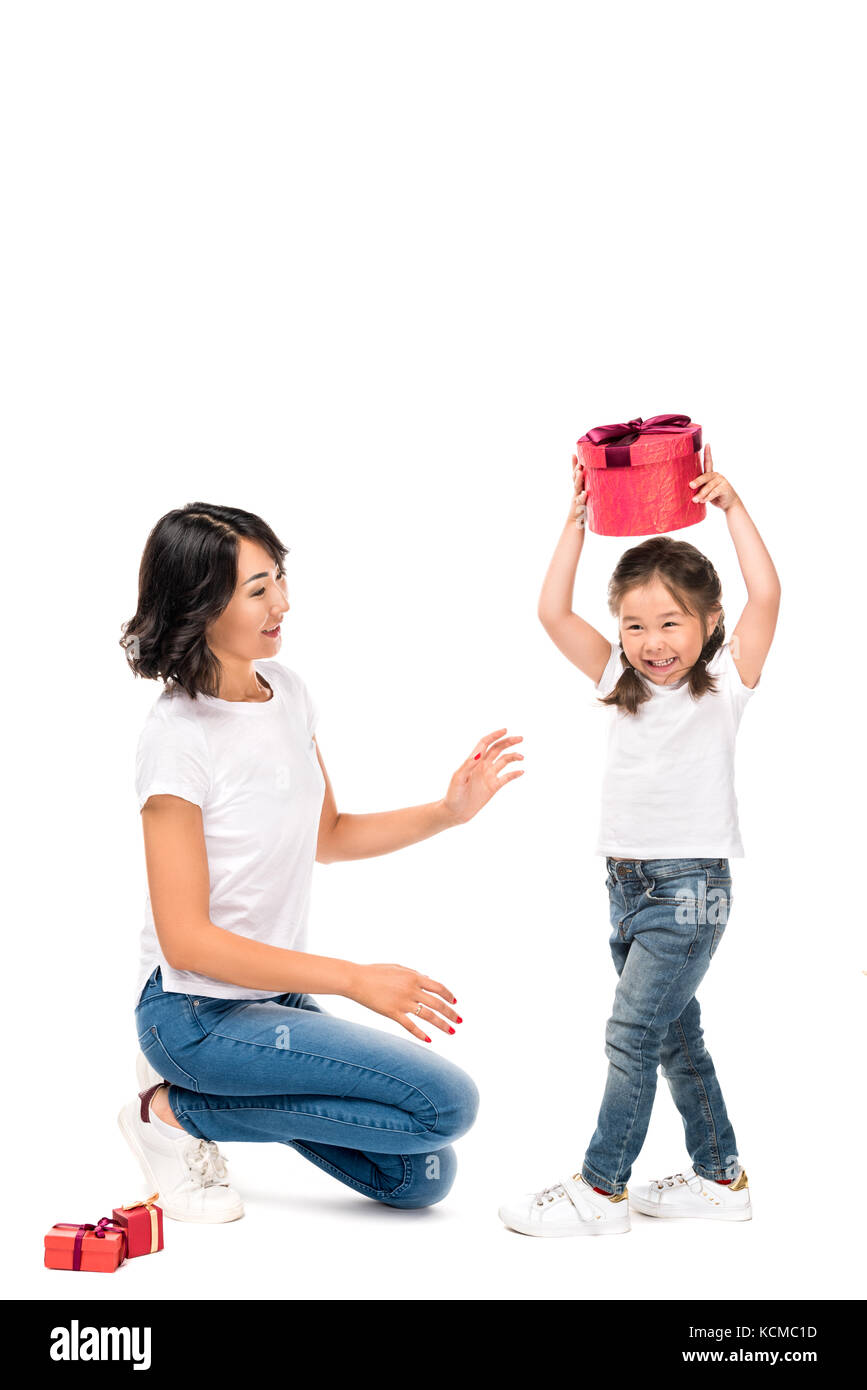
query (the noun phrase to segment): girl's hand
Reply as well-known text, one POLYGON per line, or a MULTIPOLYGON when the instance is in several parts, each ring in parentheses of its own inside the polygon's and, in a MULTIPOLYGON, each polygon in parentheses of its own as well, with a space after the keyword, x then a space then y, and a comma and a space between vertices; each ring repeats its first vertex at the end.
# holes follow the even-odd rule
POLYGON ((725 512, 736 502, 741 500, 729 482, 719 473, 713 471, 713 463, 710 444, 707 444, 704 451, 704 459, 705 473, 689 482, 689 487, 699 489, 692 496, 692 502, 711 502, 725 512))
POLYGON ((442 984, 416 971, 397 964, 355 965, 354 976, 348 996, 368 1008, 398 1022, 415 1036, 427 1042, 432 1040, 416 1025, 419 1018, 449 1034, 455 1031, 440 1015, 459 1024, 462 1020, 450 1005, 456 1002, 452 993, 442 984))
POLYGON ((574 497, 572 507, 572 512, 576 527, 584 530, 587 492, 584 486, 584 474, 583 465, 579 464, 577 455, 572 454, 574 497))
POLYGON ((522 740, 522 735, 499 739, 498 735, 506 733, 506 729, 500 729, 482 738, 467 759, 453 775, 443 802, 456 825, 471 820, 502 786, 523 774, 523 770, 516 770, 501 778, 498 774, 507 763, 516 760, 524 760, 521 753, 506 754, 499 751, 522 740))

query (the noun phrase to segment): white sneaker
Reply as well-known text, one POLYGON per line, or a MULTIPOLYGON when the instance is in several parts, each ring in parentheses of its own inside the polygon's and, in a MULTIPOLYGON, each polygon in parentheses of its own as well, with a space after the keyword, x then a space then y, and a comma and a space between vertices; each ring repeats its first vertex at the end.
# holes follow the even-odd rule
POLYGON ((536 1193, 527 1193, 499 1207, 499 1216, 506 1226, 523 1234, 547 1237, 585 1236, 628 1233, 631 1228, 627 1190, 616 1196, 606 1196, 596 1192, 578 1173, 536 1193))
POLYGON ((691 1168, 684 1172, 675 1174, 640 1185, 630 1195, 630 1204, 633 1209, 646 1215, 670 1218, 696 1218, 735 1221, 743 1221, 752 1219, 750 1194, 746 1172, 742 1169, 731 1185, 722 1185, 712 1180, 703 1178, 691 1168))
POLYGON ((225 1162, 215 1142, 197 1138, 180 1129, 176 1140, 159 1133, 150 1122, 149 1108, 152 1095, 165 1082, 161 1081, 142 1092, 121 1110, 118 1116, 120 1130, 139 1162, 150 1190, 159 1191, 159 1203, 167 1217, 181 1221, 208 1223, 226 1222, 240 1218, 245 1213, 240 1196, 228 1183, 225 1162))

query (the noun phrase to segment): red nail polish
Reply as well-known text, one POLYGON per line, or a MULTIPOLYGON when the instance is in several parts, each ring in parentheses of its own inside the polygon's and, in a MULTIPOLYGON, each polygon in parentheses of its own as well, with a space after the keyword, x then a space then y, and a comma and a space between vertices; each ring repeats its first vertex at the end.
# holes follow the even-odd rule
POLYGON ((458 1023, 462 1023, 463 1021, 461 1017, 458 1017, 457 1020, 458 1023))
POLYGON ((451 1027, 449 1029, 449 1033, 452 1034, 456 1033, 455 1032, 455 1029, 451 1027))
POLYGON ((431 1042, 431 1039, 429 1037, 425 1037, 425 1041, 429 1043, 431 1042))
POLYGON ((478 759, 480 756, 480 754, 476 754, 478 755, 475 755, 474 760, 478 760, 478 759))

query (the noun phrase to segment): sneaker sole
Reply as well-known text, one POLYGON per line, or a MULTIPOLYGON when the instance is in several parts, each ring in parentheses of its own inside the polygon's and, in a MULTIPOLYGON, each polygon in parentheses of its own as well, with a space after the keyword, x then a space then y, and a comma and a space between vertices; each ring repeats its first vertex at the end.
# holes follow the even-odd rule
POLYGON ((699 1219, 737 1221, 744 1221, 752 1219, 751 1205, 746 1207, 732 1210, 698 1210, 689 1212, 661 1209, 641 1199, 630 1194, 629 1199, 630 1208, 642 1214, 655 1218, 690 1220, 699 1219))
POLYGON ((525 1235, 546 1238, 563 1238, 630 1233, 631 1225, 628 1220, 620 1219, 615 1223, 607 1223, 598 1227, 593 1224, 564 1228, 544 1230, 537 1227, 530 1227, 513 1219, 506 1219, 502 1213, 498 1213, 506 1228, 525 1235))
MULTIPOLYGON (((165 1201, 161 1201, 160 1205, 165 1216, 178 1221, 202 1224, 220 1224, 238 1219, 244 1215, 243 1204, 239 1203, 237 1208, 230 1208, 213 1217, 200 1214, 190 1214, 179 1209, 173 1208, 165 1201)), ((118 1113, 117 1121, 122 1134, 139 1163, 152 1190, 158 1191, 159 1185, 136 1135, 129 1127, 123 1109, 118 1113)))

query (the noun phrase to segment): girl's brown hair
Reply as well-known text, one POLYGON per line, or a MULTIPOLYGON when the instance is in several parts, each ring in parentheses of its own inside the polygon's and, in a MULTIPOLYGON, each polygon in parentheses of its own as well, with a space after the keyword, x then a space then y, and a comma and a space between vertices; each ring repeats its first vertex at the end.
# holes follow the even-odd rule
MULTIPOLYGON (((608 594, 609 611, 618 621, 626 592, 658 579, 686 613, 698 617, 705 631, 709 617, 718 612, 719 618, 689 674, 688 689, 695 700, 708 691, 717 692, 717 680, 707 672, 707 664, 725 643, 724 612, 721 602, 721 582, 711 562, 692 544, 663 535, 656 536, 626 551, 621 557, 609 581, 608 594)), ((624 668, 614 688, 606 697, 598 697, 601 704, 616 706, 633 715, 637 713, 640 705, 651 698, 647 678, 629 663, 624 651, 620 653, 624 668)))
POLYGON ((126 651, 128 664, 135 675, 151 679, 162 678, 169 693, 180 688, 195 700, 198 694, 218 696, 222 664, 206 642, 206 627, 223 612, 236 590, 239 541, 242 536, 259 542, 281 568, 288 550, 263 518, 240 509, 197 501, 165 514, 155 525, 147 539, 140 564, 138 604, 135 615, 123 625, 120 644, 126 651))

